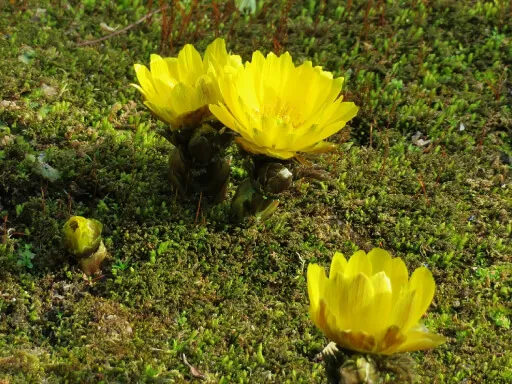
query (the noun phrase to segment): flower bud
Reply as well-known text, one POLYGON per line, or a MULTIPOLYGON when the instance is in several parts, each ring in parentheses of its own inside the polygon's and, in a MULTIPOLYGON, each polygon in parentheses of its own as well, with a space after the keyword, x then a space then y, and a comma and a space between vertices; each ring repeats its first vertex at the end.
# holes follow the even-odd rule
POLYGON ((287 167, 280 163, 273 162, 271 163, 267 163, 260 167, 258 171, 258 181, 262 187, 263 191, 272 194, 278 194, 288 189, 291 185, 293 181, 293 175, 287 167))
POLYGON ((206 182, 206 186, 202 189, 209 195, 214 197, 214 201, 218 203, 224 200, 225 196, 226 196, 230 173, 231 167, 230 169, 231 160, 226 158, 222 158, 216 157, 209 165, 207 168, 207 173, 208 179, 206 182))
POLYGON ((201 128, 195 130, 189 142, 187 147, 188 151, 193 159, 200 163, 205 163, 211 160, 216 151, 214 139, 218 132, 210 126, 206 124, 202 124, 201 128))
POLYGON ((187 171, 187 167, 184 160, 182 152, 179 148, 174 148, 169 157, 169 179, 173 189, 178 190, 180 194, 184 195, 186 193, 187 171))
POLYGON ((94 219, 89 219, 79 216, 72 216, 65 224, 63 228, 64 242, 64 247, 75 256, 80 258, 89 256, 97 250, 101 242, 101 234, 103 226, 100 222, 94 219))
POLYGON ((279 201, 271 198, 267 198, 263 195, 249 178, 243 181, 239 186, 232 201, 232 209, 236 217, 240 220, 253 215, 263 220, 269 217, 277 208, 279 201))
POLYGON ((94 219, 89 219, 79 216, 72 216, 65 224, 63 228, 64 240, 63 238, 64 247, 77 258, 81 269, 85 274, 89 276, 99 271, 100 265, 107 255, 107 251, 101 238, 101 234, 103 225, 98 221, 94 219))
POLYGON ((369 357, 359 355, 348 361, 340 368, 340 384, 374 384, 378 383, 379 376, 377 372, 377 368, 375 362, 369 357))

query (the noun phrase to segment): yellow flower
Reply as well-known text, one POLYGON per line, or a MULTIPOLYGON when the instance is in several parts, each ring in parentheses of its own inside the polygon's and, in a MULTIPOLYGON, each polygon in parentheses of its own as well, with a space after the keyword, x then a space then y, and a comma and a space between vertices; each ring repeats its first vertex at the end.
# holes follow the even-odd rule
POLYGON ((248 152, 283 159, 293 158, 298 152, 325 152, 333 148, 332 144, 322 141, 344 127, 346 123, 357 114, 358 108, 353 102, 343 102, 340 93, 344 78, 334 78, 331 73, 324 71, 319 67, 313 67, 309 60, 297 67, 293 64, 291 55, 287 52, 279 57, 270 52, 265 59, 261 52, 255 51, 250 62, 219 79, 220 88, 224 101, 216 105, 210 105, 211 112, 225 125, 241 135, 236 140, 239 145, 248 152))
POLYGON ((429 306, 434 296, 435 284, 432 274, 427 268, 421 267, 415 270, 410 279, 404 262, 399 258, 392 258, 390 254, 384 250, 376 248, 367 254, 363 251, 356 252, 348 262, 342 254, 337 252, 333 257, 329 277, 326 277, 324 269, 316 264, 309 264, 307 275, 308 291, 310 302, 310 315, 314 323, 332 341, 344 348, 359 352, 389 355, 395 353, 427 349, 435 347, 445 342, 445 338, 439 335, 430 333, 419 321, 429 306))
POLYGON ((173 130, 185 127, 198 125, 205 117, 210 116, 207 104, 220 102, 221 96, 216 79, 228 67, 235 68, 242 65, 240 56, 230 55, 226 52, 225 40, 217 39, 208 46, 202 59, 197 50, 190 44, 185 45, 176 58, 172 57, 164 58, 152 53, 150 60, 150 70, 143 65, 135 64, 134 68, 140 85, 133 84, 144 96, 144 104, 156 115, 162 120, 170 124, 173 130))
POLYGON ((103 226, 100 222, 94 219, 89 219, 79 216, 72 216, 65 224, 63 228, 63 239, 65 248, 71 253, 80 258, 87 257, 97 251, 101 243, 101 234, 103 226))

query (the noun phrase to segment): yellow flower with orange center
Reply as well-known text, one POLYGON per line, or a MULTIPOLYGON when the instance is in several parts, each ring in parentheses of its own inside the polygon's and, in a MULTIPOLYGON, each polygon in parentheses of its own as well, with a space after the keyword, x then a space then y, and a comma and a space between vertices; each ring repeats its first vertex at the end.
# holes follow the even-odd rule
POLYGON ((333 78, 332 73, 323 71, 321 67, 314 67, 309 60, 297 67, 293 64, 291 56, 288 52, 280 56, 270 53, 265 58, 260 51, 255 51, 251 61, 238 68, 224 73, 219 79, 219 83, 222 100, 216 105, 210 105, 211 112, 225 125, 241 135, 234 140, 246 151, 256 154, 261 154, 280 159, 288 159, 294 157, 299 152, 311 152, 316 153, 329 151, 333 146, 323 140, 342 129, 357 113, 358 109, 353 102, 343 102, 340 94, 344 78, 333 78))
POLYGON ((332 259, 329 277, 327 277, 323 268, 316 264, 309 264, 307 275, 308 292, 310 301, 310 316, 317 327, 332 341, 344 348, 359 352, 389 355, 395 353, 427 349, 435 347, 445 342, 445 337, 429 332, 419 321, 433 300, 435 284, 431 271, 424 267, 417 268, 409 279, 406 266, 400 258, 392 258, 390 253, 376 247, 367 254, 363 251, 358 251, 347 261, 343 255, 337 252, 332 259))

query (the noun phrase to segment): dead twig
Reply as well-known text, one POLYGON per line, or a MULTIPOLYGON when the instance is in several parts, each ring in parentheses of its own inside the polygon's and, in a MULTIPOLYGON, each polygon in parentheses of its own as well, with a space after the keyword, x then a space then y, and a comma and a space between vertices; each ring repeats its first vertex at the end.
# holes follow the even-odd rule
POLYGON ((106 40, 112 37, 122 34, 140 24, 154 15, 169 7, 168 6, 164 6, 149 13, 144 16, 135 22, 129 25, 124 28, 114 32, 110 34, 97 39, 79 42, 77 43, 77 47, 87 46, 88 45, 92 45, 106 40))
POLYGON ((205 374, 204 374, 196 368, 190 364, 187 360, 186 356, 183 352, 182 357, 183 362, 190 370, 190 372, 193 377, 196 378, 203 380, 207 378, 205 374))

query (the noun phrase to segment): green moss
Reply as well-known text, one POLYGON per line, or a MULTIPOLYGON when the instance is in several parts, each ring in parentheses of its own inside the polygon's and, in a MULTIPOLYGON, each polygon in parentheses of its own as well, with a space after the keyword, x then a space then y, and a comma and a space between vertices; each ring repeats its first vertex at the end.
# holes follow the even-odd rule
MULTIPOLYGON (((167 176, 168 143, 154 133, 162 125, 152 119, 129 84, 134 81, 133 63, 146 63, 160 43, 159 15, 120 35, 91 46, 76 47, 76 42, 102 37, 101 23, 122 29, 148 12, 138 1, 100 2, 28 2, 25 9, 6 6, 0 15, 0 143, 0 378, 13 383, 38 382, 189 382, 193 376, 182 355, 212 382, 278 382, 301 383, 325 382, 325 366, 313 359, 327 342, 309 319, 305 272, 310 261, 327 265, 336 249, 347 254, 379 245, 404 258, 410 269, 426 264, 433 272, 438 286, 433 305, 424 320, 429 329, 446 335, 449 343, 433 351, 414 354, 421 383, 476 382, 506 383, 512 379, 511 333, 510 329, 512 204, 509 161, 512 132, 510 64, 512 58, 511 29, 507 19, 511 7, 505 1, 468 3, 453 1, 416 2, 407 8, 398 2, 355 2, 350 9, 324 2, 262 2, 256 16, 237 15, 228 3, 219 5, 218 18, 203 17, 215 13, 208 0, 184 10, 193 14, 187 23, 178 12, 171 32, 172 44, 164 43, 162 52, 175 54, 184 43, 193 43, 202 51, 215 35, 225 37, 229 48, 249 59, 252 51, 289 50, 298 63, 308 59, 345 78, 345 98, 360 105, 358 117, 332 141, 343 143, 337 152, 311 160, 331 175, 328 181, 301 180, 282 196, 278 210, 266 223, 255 220, 237 224, 231 218, 229 203, 214 206, 198 198, 184 203, 171 194, 167 176), (101 278, 84 280, 75 262, 61 248, 60 228, 71 214, 92 217, 104 223, 104 241, 110 253, 101 278), (36 170, 37 159, 59 171, 59 177, 52 181, 36 170), (34 255, 31 269, 18 265, 18 254, 28 245, 34 255)), ((245 172, 237 148, 230 148, 234 172, 228 194, 232 197, 245 172)))

